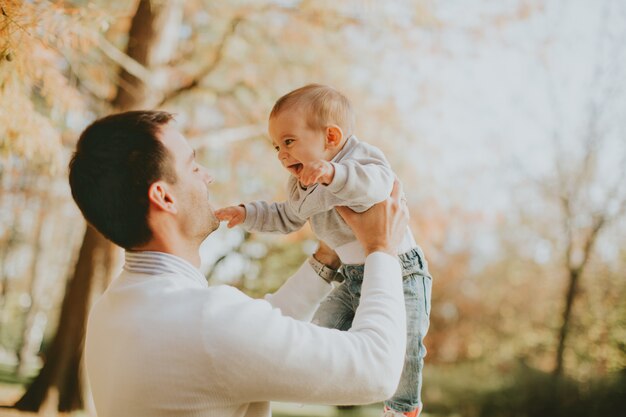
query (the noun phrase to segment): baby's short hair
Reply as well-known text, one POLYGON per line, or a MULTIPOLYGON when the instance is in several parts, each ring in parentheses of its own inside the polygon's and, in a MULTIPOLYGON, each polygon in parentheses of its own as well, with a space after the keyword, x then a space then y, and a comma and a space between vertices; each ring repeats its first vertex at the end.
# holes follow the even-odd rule
POLYGON ((346 96, 329 86, 318 84, 309 84, 290 92, 277 100, 270 114, 270 119, 278 115, 283 111, 288 109, 301 108, 307 113, 307 123, 311 129, 318 130, 322 130, 330 124, 337 124, 342 130, 345 137, 350 136, 353 132, 355 121, 351 103, 346 96))

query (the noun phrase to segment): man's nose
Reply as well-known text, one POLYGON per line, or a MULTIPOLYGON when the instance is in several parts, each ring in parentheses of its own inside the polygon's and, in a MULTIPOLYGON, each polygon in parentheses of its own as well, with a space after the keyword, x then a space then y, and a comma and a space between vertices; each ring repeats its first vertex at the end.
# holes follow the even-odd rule
POLYGON ((214 182, 214 178, 209 174, 207 170, 203 167, 202 169, 205 183, 208 185, 214 182))

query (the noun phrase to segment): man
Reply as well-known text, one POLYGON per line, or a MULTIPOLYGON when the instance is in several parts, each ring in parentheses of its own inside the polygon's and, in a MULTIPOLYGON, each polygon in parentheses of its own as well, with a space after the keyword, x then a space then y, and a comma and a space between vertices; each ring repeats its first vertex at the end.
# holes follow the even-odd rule
POLYGON ((82 133, 70 165, 70 183, 73 197, 88 222, 109 239, 127 250, 124 271, 109 287, 90 312, 86 340, 86 364, 98 417, 185 416, 270 417, 270 400, 333 404, 359 404, 381 401, 393 393, 399 381, 405 349, 405 316, 400 268, 394 253, 408 222, 407 206, 399 202, 400 189, 396 183, 391 198, 360 215, 342 207, 338 209, 368 253, 360 305, 350 331, 345 332, 319 327, 308 322, 321 301, 330 291, 331 266, 336 266, 337 256, 324 245, 274 294, 257 301, 226 285, 210 287, 198 269, 200 244, 219 224, 210 205, 208 190, 213 178, 195 160, 194 152, 174 126, 171 115, 165 112, 137 111, 108 116, 93 123, 82 133))

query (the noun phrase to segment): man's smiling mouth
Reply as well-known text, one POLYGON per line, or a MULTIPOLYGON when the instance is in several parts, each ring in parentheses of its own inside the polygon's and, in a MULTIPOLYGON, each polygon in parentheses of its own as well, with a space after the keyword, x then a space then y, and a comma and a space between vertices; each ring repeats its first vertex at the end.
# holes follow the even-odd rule
POLYGON ((292 173, 293 175, 297 177, 301 171, 303 167, 303 164, 301 163, 297 163, 287 166, 288 171, 292 173))

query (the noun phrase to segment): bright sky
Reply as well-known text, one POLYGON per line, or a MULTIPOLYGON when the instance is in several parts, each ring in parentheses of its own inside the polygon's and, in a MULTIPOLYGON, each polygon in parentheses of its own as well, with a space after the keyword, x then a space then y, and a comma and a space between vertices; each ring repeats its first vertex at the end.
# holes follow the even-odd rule
MULTIPOLYGON (((506 197, 496 192, 527 173, 535 177, 552 169, 554 157, 550 140, 553 129, 558 128, 570 148, 580 137, 580 132, 585 127, 587 106, 590 94, 607 85, 607 78, 613 77, 612 84, 621 88, 625 83, 626 53, 626 5, 617 1, 599 1, 547 1, 544 9, 530 9, 528 18, 518 19, 513 16, 522 3, 534 4, 538 2, 506 1, 486 1, 476 2, 456 1, 436 2, 435 14, 442 23, 440 28, 414 31, 416 50, 412 56, 397 56, 389 63, 390 79, 399 81, 385 84, 385 88, 393 88, 403 107, 416 109, 410 123, 426 146, 416 143, 417 149, 434 151, 434 157, 426 168, 445 184, 453 182, 452 188, 473 189, 476 197, 468 204, 482 204, 487 198, 497 209, 507 205, 506 197), (608 49, 621 70, 608 75, 606 80, 590 88, 595 63, 606 62, 608 49), (428 97, 419 96, 409 85, 428 84, 428 97), (511 14, 512 19, 497 26, 493 19, 511 14), (623 42, 607 41, 606 32, 623 42)), ((623 95, 617 109, 625 110, 623 95)))
MULTIPOLYGON (((577 0, 545 2, 545 9, 529 10, 528 18, 505 21, 500 27, 492 22, 496 16, 512 15, 524 1, 472 2, 472 7, 461 1, 437 2, 436 14, 444 26, 431 34, 427 48, 437 45, 441 52, 422 59, 417 54, 405 65, 429 83, 438 95, 416 113, 414 128, 438 153, 427 167, 450 199, 461 197, 466 207, 493 214, 510 209, 516 186, 527 178, 539 178, 554 170, 555 148, 551 138, 555 130, 560 133, 565 160, 574 163, 586 123, 591 98, 602 100, 607 96, 605 88, 620 91, 626 83, 626 3, 611 0, 594 2, 577 0), (593 81, 598 64, 605 69, 603 75, 593 81)), ((616 101, 603 111, 608 115, 602 121, 614 129, 601 155, 601 163, 607 185, 623 180, 617 178, 619 164, 624 164, 625 147, 623 114, 626 109, 625 97, 622 90, 616 101)), ((420 97, 403 94, 408 107, 412 99, 419 102, 420 97)), ((487 250, 490 243, 484 241, 487 250)))
MULTIPOLYGON (((392 96, 405 111, 402 118, 414 136, 403 154, 414 162, 420 177, 429 179, 428 192, 434 193, 443 205, 461 205, 468 210, 481 212, 492 218, 515 209, 515 199, 533 203, 519 186, 554 173, 556 148, 566 164, 576 164, 588 120, 589 104, 594 100, 605 100, 611 90, 617 97, 603 111, 602 125, 613 129, 600 155, 601 174, 597 189, 619 182, 620 168, 626 161, 625 124, 621 116, 626 108, 626 4, 617 0, 485 1, 451 1, 429 3, 439 24, 417 27, 411 23, 411 1, 397 2, 397 24, 403 28, 396 43, 375 33, 368 39, 371 56, 381 56, 377 63, 383 82, 372 83, 371 74, 364 68, 355 78, 381 97, 392 96), (555 131, 561 138, 557 147, 553 139, 555 131)), ((489 236, 489 224, 463 224, 451 243, 462 245, 463 232, 473 236, 472 249, 487 256, 497 249, 497 242, 489 236)))

